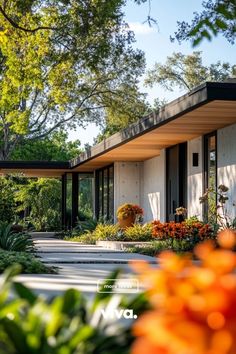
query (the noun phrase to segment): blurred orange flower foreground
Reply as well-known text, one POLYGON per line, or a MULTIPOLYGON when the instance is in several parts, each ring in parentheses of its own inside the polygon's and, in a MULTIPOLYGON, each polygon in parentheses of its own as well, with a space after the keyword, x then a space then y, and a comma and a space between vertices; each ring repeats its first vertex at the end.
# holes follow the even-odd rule
POLYGON ((194 252, 201 261, 193 261, 186 256, 180 257, 171 252, 164 252, 159 259, 160 267, 155 269, 145 263, 137 263, 133 266, 141 275, 141 279, 149 289, 147 293, 154 310, 147 312, 136 321, 133 328, 133 333, 137 338, 131 350, 131 354, 236 354, 236 276, 235 272, 236 254, 230 250, 235 244, 236 233, 228 230, 220 233, 218 237, 219 248, 214 248, 214 244, 209 242, 199 245, 194 252))

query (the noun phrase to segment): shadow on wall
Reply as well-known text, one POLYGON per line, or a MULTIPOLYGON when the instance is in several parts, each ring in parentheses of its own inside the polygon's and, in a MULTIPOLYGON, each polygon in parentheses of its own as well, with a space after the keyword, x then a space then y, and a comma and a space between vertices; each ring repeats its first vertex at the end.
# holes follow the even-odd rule
POLYGON ((151 216, 150 214, 149 216, 150 212, 147 211, 147 220, 160 220, 160 192, 155 192, 153 193, 149 193, 148 196, 149 204, 151 211, 151 216))
POLYGON ((227 165, 229 166, 219 167, 218 170, 218 185, 223 184, 229 188, 229 190, 228 195, 229 199, 226 204, 227 213, 228 213, 230 217, 235 218, 236 216, 236 206, 236 165, 227 165))
POLYGON ((189 217, 194 216, 196 216, 201 219, 202 217, 202 204, 200 204, 199 198, 202 196, 203 192, 203 188, 202 173, 195 173, 197 174, 192 174, 188 176, 188 204, 189 205, 183 206, 187 208, 189 217))

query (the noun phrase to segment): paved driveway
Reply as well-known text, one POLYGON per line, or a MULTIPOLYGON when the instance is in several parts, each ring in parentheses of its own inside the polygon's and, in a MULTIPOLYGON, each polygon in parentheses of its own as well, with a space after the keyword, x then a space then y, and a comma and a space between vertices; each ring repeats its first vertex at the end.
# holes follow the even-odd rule
MULTIPOLYGON (((69 288, 75 288, 84 292, 86 295, 91 296, 97 291, 97 283, 108 277, 113 269, 120 268, 122 271, 122 279, 127 279, 126 281, 133 281, 135 285, 137 280, 128 262, 137 259, 146 260, 154 264, 156 260, 152 257, 135 254, 131 254, 120 251, 113 251, 101 247, 90 245, 84 245, 77 243, 55 239, 50 234, 48 238, 41 234, 33 237, 38 251, 38 255, 45 264, 58 267, 59 271, 59 275, 23 275, 18 278, 37 292, 46 296, 52 296, 60 293, 69 288)), ((137 292, 136 286, 124 292, 137 292)))

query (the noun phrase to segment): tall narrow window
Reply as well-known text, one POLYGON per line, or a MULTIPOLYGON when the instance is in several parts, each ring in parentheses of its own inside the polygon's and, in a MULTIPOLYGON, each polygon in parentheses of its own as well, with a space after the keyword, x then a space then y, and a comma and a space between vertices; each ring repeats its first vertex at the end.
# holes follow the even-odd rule
MULTIPOLYGON (((217 187, 217 141, 216 134, 215 132, 205 136, 204 145, 205 157, 204 162, 205 160, 205 190, 208 189, 212 189, 210 190, 216 191, 217 187)), ((216 197, 214 192, 213 192, 209 194, 208 203, 205 204, 205 208, 204 212, 206 221, 215 221, 213 220, 209 220, 212 218, 213 212, 211 212, 215 209, 217 201, 216 202, 216 197)))
POLYGON ((93 182, 94 178, 93 174, 89 173, 79 173, 79 186, 78 190, 79 200, 78 204, 79 210, 80 213, 84 214, 84 216, 92 217, 93 215, 93 182))
POLYGON ((96 172, 96 214, 97 218, 102 218, 106 220, 113 221, 114 217, 114 170, 113 166, 109 166, 104 168, 97 171, 96 172))

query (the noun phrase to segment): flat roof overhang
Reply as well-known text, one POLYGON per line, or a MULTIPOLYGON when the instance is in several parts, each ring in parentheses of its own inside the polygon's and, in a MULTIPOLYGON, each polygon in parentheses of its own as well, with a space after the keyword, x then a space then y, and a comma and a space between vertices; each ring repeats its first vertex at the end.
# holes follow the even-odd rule
POLYGON ((77 158, 70 161, 71 167, 74 171, 93 171, 98 168, 103 167, 115 161, 144 161, 159 155, 161 150, 179 143, 187 141, 221 128, 236 123, 236 79, 235 82, 219 83, 208 82, 202 85, 185 95, 163 107, 160 111, 140 120, 136 123, 104 140, 104 141, 88 150, 77 158))
POLYGON ((21 173, 27 177, 60 177, 66 172, 71 172, 69 162, 45 161, 0 161, 0 175, 6 175, 12 173, 21 173))

